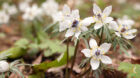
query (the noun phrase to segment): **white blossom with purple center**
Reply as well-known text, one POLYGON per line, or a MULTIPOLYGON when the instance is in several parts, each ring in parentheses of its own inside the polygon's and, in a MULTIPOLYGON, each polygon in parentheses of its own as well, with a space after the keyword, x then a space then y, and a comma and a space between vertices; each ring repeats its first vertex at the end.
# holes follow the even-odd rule
POLYGON ((65 35, 65 37, 69 37, 74 35, 77 39, 78 39, 78 38, 82 31, 83 32, 84 32, 88 30, 87 26, 88 26, 94 21, 90 20, 93 18, 89 17, 82 20, 80 19, 79 10, 73 10, 70 16, 70 20, 69 18, 70 22, 68 26, 68 29, 65 35))
POLYGON ((92 39, 90 39, 89 44, 91 49, 83 49, 81 52, 87 57, 91 58, 90 63, 93 70, 99 69, 98 68, 100 64, 100 59, 102 63, 107 64, 111 64, 112 62, 112 60, 107 56, 103 54, 107 53, 111 46, 111 44, 109 43, 104 43, 99 46, 97 44, 96 40, 92 39))
POLYGON ((115 21, 110 22, 110 23, 109 27, 114 30, 115 30, 115 34, 119 37, 123 37, 127 39, 132 39, 137 35, 135 34, 137 31, 137 29, 132 29, 132 25, 134 24, 134 21, 129 19, 124 18, 122 19, 118 19, 116 23, 115 21), (117 25, 117 23, 118 23, 118 24, 117 25))
POLYGON ((109 6, 104 9, 102 13, 102 11, 98 5, 94 4, 93 7, 93 11, 94 15, 92 20, 95 22, 94 29, 96 30, 100 28, 106 24, 111 22, 113 19, 114 18, 110 17, 109 16, 112 10, 112 6, 109 6))

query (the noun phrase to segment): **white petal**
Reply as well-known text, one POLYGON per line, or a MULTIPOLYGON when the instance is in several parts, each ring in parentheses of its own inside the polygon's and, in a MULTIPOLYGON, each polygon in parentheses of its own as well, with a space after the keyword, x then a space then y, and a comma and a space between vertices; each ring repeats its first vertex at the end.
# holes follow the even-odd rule
POLYGON ((70 12, 70 7, 69 6, 65 4, 63 8, 63 11, 64 15, 69 15, 71 11, 70 12))
POLYGON ((81 52, 87 57, 91 57, 90 51, 91 53, 90 49, 83 49, 81 52))
POLYGON ((112 17, 106 17, 104 21, 104 23, 109 23, 114 20, 113 19, 112 17))
POLYGON ((84 33, 84 31, 88 31, 88 28, 84 26, 81 26, 81 29, 84 33))
POLYGON ((74 31, 76 31, 72 28, 68 29, 65 35, 65 37, 69 37, 73 35, 74 35, 74 31))
POLYGON ((80 16, 79 14, 79 10, 77 9, 75 10, 73 10, 72 13, 72 17, 79 20, 80 16))
POLYGON ((78 40, 78 38, 81 33, 81 31, 77 31, 79 32, 75 32, 75 36, 78 40))
POLYGON ((127 33, 136 33, 137 31, 137 29, 130 29, 132 30, 128 30, 127 33))
POLYGON ((128 35, 123 35, 124 38, 129 39, 134 39, 132 38, 136 37, 136 35, 130 34, 128 35))
POLYGON ((96 21, 92 18, 94 17, 88 17, 86 18, 81 21, 81 25, 84 26, 89 26, 90 24, 95 22, 96 21))
POLYGON ((69 20, 65 20, 65 21, 58 23, 60 24, 59 27, 59 32, 63 31, 70 27, 71 26, 69 26, 71 22, 69 20))
POLYGON ((109 43, 105 43, 101 44, 100 48, 102 52, 103 55, 105 53, 108 52, 109 48, 110 50, 111 44, 109 43))
POLYGON ((91 66, 93 70, 94 70, 98 69, 100 62, 99 60, 94 60, 93 57, 90 61, 91 66))
POLYGON ((104 25, 101 23, 96 23, 94 26, 95 31, 96 30, 102 27, 104 25))
POLYGON ((103 55, 99 58, 101 58, 102 63, 107 64, 112 64, 112 60, 107 56, 103 55))
POLYGON ((112 10, 112 6, 109 6, 105 8, 103 12, 104 15, 105 13, 105 16, 109 16, 112 10))
POLYGON ((111 21, 109 24, 109 28, 115 30, 119 29, 118 28, 118 24, 114 21, 111 21))
POLYGON ((90 47, 90 48, 97 47, 98 46, 96 40, 94 39, 90 39, 89 43, 90 47))
POLYGON ((101 13, 101 10, 99 6, 95 4, 93 6, 93 12, 94 14, 101 13))
POLYGON ((120 33, 116 32, 114 33, 119 37, 121 37, 120 33))

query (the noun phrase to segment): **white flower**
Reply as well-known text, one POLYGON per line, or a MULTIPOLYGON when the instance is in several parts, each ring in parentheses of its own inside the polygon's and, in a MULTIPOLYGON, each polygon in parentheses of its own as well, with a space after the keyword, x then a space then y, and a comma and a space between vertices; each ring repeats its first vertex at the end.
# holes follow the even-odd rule
POLYGON ((7 23, 9 22, 10 16, 4 11, 0 11, 0 24, 7 23))
POLYGON ((33 20, 37 17, 41 16, 42 14, 42 10, 39 8, 38 7, 35 3, 34 5, 31 6, 33 7, 28 7, 22 17, 23 17, 24 20, 28 20, 32 21, 33 20))
POLYGON ((30 7, 29 2, 23 1, 19 3, 19 9, 21 12, 25 12, 26 10, 26 9, 30 7))
POLYGON ((69 7, 70 6, 65 5, 64 6, 62 12, 59 13, 59 18, 58 18, 60 26, 59 24, 59 30, 60 32, 65 30, 68 29, 65 35, 65 37, 69 37, 74 35, 77 39, 81 33, 82 32, 87 31, 88 30, 87 25, 88 27, 91 23, 92 21, 93 23, 92 17, 85 18, 84 20, 80 20, 79 10, 73 10, 72 13, 69 7))
POLYGON ((115 34, 120 37, 123 37, 127 39, 132 39, 137 35, 133 35, 138 31, 135 29, 131 29, 133 24, 134 24, 134 21, 133 20, 129 20, 122 18, 124 19, 119 19, 117 20, 118 24, 114 21, 110 22, 110 25, 109 25, 111 29, 114 29, 115 30, 115 34))
POLYGON ((58 7, 59 7, 57 2, 54 1, 56 0, 45 0, 47 1, 42 4, 42 8, 46 15, 50 15, 51 16, 56 13, 58 12, 58 7))
POLYGON ((70 22, 68 26, 68 29, 65 35, 65 37, 69 37, 74 35, 77 39, 81 33, 82 32, 86 31, 89 29, 86 27, 90 25, 92 21, 91 22, 92 17, 89 17, 82 20, 80 20, 79 10, 73 10, 71 16, 70 14, 71 18, 70 16, 70 22))
POLYGON ((52 15, 52 18, 54 23, 59 22, 62 17, 62 11, 61 13, 60 11, 52 15))
POLYGON ((9 5, 8 3, 4 3, 2 7, 3 7, 3 11, 4 9, 9 15, 13 15, 17 13, 18 12, 17 9, 15 5, 9 5))
POLYGON ((109 6, 104 9, 103 12, 101 10, 99 6, 95 4, 93 6, 93 14, 94 12, 93 20, 94 20, 96 24, 95 23, 94 29, 99 29, 100 28, 107 23, 110 23, 113 19, 114 18, 110 17, 109 16, 112 10, 112 6, 109 6))
POLYGON ((8 62, 4 61, 0 61, 0 71, 1 73, 5 72, 9 70, 9 66, 8 62))
POLYGON ((111 44, 109 43, 104 43, 99 46, 97 44, 96 40, 92 39, 90 39, 89 44, 91 49, 84 49, 81 51, 86 57, 90 57, 91 58, 90 63, 93 70, 99 69, 98 68, 100 64, 100 59, 102 63, 107 64, 111 64, 112 62, 112 60, 107 56, 103 54, 107 53, 111 46, 111 44))
POLYGON ((70 14, 71 16, 71 11, 69 6, 65 4, 63 8, 62 12, 59 12, 58 16, 60 16, 55 18, 59 21, 59 30, 60 32, 66 30, 68 27, 69 29, 69 26, 71 22, 70 18, 71 18, 70 14))

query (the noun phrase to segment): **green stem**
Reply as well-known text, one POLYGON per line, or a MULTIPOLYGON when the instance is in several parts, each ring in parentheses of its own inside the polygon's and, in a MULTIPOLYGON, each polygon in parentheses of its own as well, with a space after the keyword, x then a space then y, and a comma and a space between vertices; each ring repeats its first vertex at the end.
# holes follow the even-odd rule
POLYGON ((72 73, 73 67, 75 63, 76 56, 78 48, 79 40, 77 40, 77 43, 75 48, 73 60, 72 61, 70 73, 72 73))
POLYGON ((103 26, 101 33, 100 42, 99 40, 99 45, 101 45, 103 38, 102 40, 103 36, 104 28, 103 26))
POLYGON ((65 78, 69 78, 68 68, 69 60, 69 40, 67 38, 67 58, 66 71, 65 78))

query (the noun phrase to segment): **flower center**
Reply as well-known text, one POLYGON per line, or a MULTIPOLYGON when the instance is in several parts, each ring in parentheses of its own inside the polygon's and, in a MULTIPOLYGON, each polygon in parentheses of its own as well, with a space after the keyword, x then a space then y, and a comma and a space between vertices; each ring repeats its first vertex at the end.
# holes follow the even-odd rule
POLYGON ((96 56, 99 56, 100 54, 100 50, 97 50, 95 53, 96 56))
POLYGON ((125 32, 127 30, 124 28, 122 28, 121 32, 125 32))
POLYGON ((80 22, 76 20, 72 23, 72 27, 77 27, 79 23, 80 22))
POLYGON ((96 18, 100 21, 102 21, 102 16, 99 12, 96 16, 96 18))

